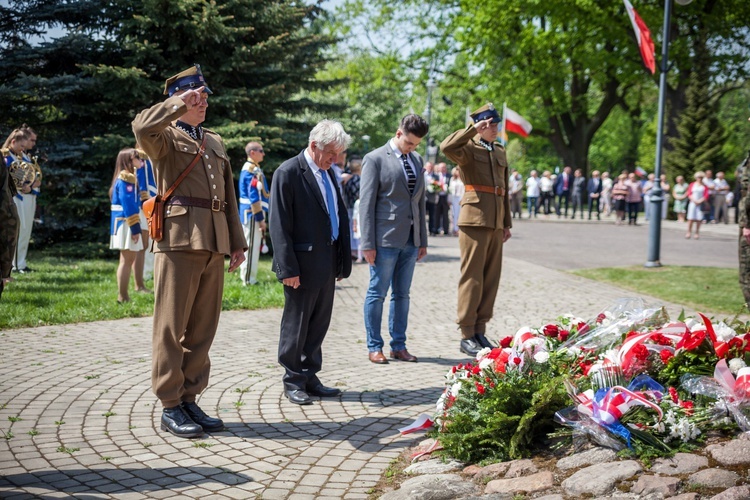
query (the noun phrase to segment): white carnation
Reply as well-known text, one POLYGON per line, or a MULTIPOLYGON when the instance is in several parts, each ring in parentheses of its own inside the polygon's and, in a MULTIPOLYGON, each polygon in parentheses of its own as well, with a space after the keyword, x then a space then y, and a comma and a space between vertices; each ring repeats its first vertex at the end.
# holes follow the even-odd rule
POLYGON ((494 364, 494 360, 486 357, 480 360, 478 365, 480 369, 484 369, 493 365, 494 364))
POLYGON ((482 349, 476 354, 476 360, 479 361, 481 360, 490 354, 491 350, 491 349, 486 347, 482 349))
POLYGON ((546 363, 549 359, 549 353, 545 351, 540 351, 534 354, 534 360, 538 363, 546 363))
POLYGON ((705 329, 705 326, 701 320, 694 318, 688 318, 685 322, 686 325, 691 332, 698 330, 702 330, 705 329))
POLYGON ((718 324, 714 325, 714 329, 716 336, 718 340, 724 342, 728 342, 737 335, 736 331, 734 330, 723 322, 719 322, 718 324))
POLYGON ((728 365, 730 370, 733 375, 737 375, 740 369, 744 368, 747 366, 743 359, 739 358, 734 358, 730 360, 729 361, 728 365))

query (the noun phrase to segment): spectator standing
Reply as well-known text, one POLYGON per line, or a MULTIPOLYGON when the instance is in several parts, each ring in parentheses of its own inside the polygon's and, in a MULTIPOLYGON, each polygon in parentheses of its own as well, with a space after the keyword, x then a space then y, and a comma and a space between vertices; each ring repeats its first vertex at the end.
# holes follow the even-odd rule
POLYGON ((554 191, 553 193, 554 182, 551 176, 551 172, 545 169, 540 180, 541 204, 543 208, 543 211, 546 216, 550 215, 552 211, 552 207, 554 203, 554 191))
POLYGON ((349 161, 349 172, 343 174, 343 197, 347 208, 351 226, 351 245, 352 257, 361 263, 362 259, 360 245, 360 231, 354 231, 354 223, 355 219, 354 210, 355 203, 359 200, 361 177, 362 159, 357 156, 353 156, 349 161))
POLYGON ((274 248, 272 267, 279 281, 283 284, 285 301, 281 320, 278 353, 278 360, 283 369, 284 394, 291 403, 299 405, 313 404, 310 396, 325 397, 337 397, 341 389, 325 386, 318 377, 323 362, 322 347, 330 323, 335 294, 335 282, 349 276, 352 268, 348 215, 331 167, 335 160, 349 145, 351 138, 340 123, 330 120, 321 120, 310 132, 307 147, 296 156, 283 162, 274 173, 269 204, 269 229, 274 248))
POLYGON ((651 212, 652 211, 651 200, 651 192, 655 186, 655 174, 651 173, 647 175, 647 180, 642 184, 642 188, 644 209, 644 217, 647 222, 652 215, 651 212))
POLYGON ((613 185, 612 192, 612 197, 616 218, 615 225, 621 225, 625 218, 627 206, 627 200, 630 192, 630 188, 627 182, 627 174, 620 174, 617 179, 617 182, 613 185))
POLYGON ((704 221, 714 223, 715 221, 714 207, 713 203, 715 192, 715 180, 712 170, 706 170, 704 179, 703 180, 703 184, 708 188, 706 196, 707 205, 703 208, 708 208, 703 211, 704 221))
POLYGON ((612 212, 612 193, 613 181, 610 176, 609 172, 606 171, 601 174, 602 189, 601 196, 601 211, 603 211, 605 216, 609 216, 612 212))
MULTIPOLYGON (((135 262, 137 253, 143 250, 143 241, 141 237, 140 212, 140 196, 137 187, 136 171, 140 166, 140 159, 136 150, 132 148, 127 148, 120 151, 117 157, 115 168, 109 194, 111 201, 111 216, 110 249, 115 249, 120 251, 119 265, 117 271, 118 295, 118 303, 130 302, 128 291, 131 269, 135 262)), ((141 289, 143 287, 141 274, 141 289)))
POLYGON ((529 177, 526 182, 526 186, 527 206, 529 214, 529 218, 537 218, 538 212, 538 201, 541 194, 541 183, 536 170, 532 170, 529 177))
POLYGON ((566 166, 561 174, 556 177, 553 188, 556 199, 555 207, 558 218, 560 218, 563 214, 562 209, 564 203, 564 217, 568 218, 568 208, 570 200, 570 194, 572 186, 572 167, 566 166))
POLYGON ((521 174, 516 170, 514 169, 511 173, 509 181, 511 214, 512 218, 521 218, 522 207, 523 189, 524 186, 521 174))
POLYGON ((435 210, 436 216, 435 232, 438 234, 442 231, 443 235, 450 235, 450 209, 448 187, 449 180, 446 163, 441 162, 436 165, 435 172, 437 184, 439 188, 437 192, 438 194, 435 210))
POLYGON ((426 213, 428 226, 430 235, 437 235, 436 222, 436 209, 438 198, 438 189, 435 172, 435 168, 433 163, 428 161, 424 165, 424 172, 423 172, 426 189, 426 213))
POLYGON ((246 243, 240 222, 232 172, 222 138, 214 132, 203 128, 211 92, 199 67, 196 65, 166 80, 164 92, 169 98, 137 114, 132 124, 135 139, 152 161, 159 191, 164 193, 173 186, 182 173, 188 172, 166 203, 162 240, 154 243, 154 278, 155 294, 152 350, 152 389, 162 405, 161 429, 180 437, 189 438, 224 429, 222 419, 210 417, 196 404, 196 397, 208 386, 210 371, 209 351, 215 336, 221 310, 226 255, 230 255, 229 272, 236 270, 244 260, 246 243))
POLYGON ((20 156, 26 141, 26 133, 19 129, 14 129, 6 140, 2 149, 3 163, 0 167, 0 298, 6 284, 14 280, 11 276, 15 254, 19 223, 19 219, 16 205, 14 199, 18 192, 15 184, 9 173, 8 166, 20 156))
POLYGON ((642 200, 642 190, 641 183, 636 178, 636 173, 630 173, 626 182, 628 189, 627 201, 628 219, 628 224, 638 226, 637 218, 642 200))
POLYGON ((663 200, 661 206, 661 217, 663 221, 667 218, 668 210, 668 205, 671 200, 670 190, 671 186, 668 181, 666 174, 661 174, 660 178, 662 193, 663 200))
POLYGON ((687 191, 689 201, 687 211, 688 229, 685 238, 690 239, 694 225, 696 234, 692 235, 693 239, 700 239, 699 233, 701 224, 709 210, 708 196, 709 190, 708 186, 704 182, 704 172, 695 172, 694 177, 695 181, 690 184, 687 191))
POLYGON ((727 196, 730 191, 730 187, 727 181, 726 181, 724 172, 716 172, 716 178, 714 182, 714 197, 712 206, 714 215, 714 222, 723 222, 728 225, 728 211, 727 196))
POLYGON ((595 211, 597 220, 600 220, 600 200, 603 187, 602 179, 600 177, 600 172, 597 170, 593 170, 591 179, 589 179, 587 187, 588 197, 588 220, 592 220, 592 211, 595 206, 595 211))
MULTIPOLYGON (((14 198, 17 208, 20 225, 18 231, 18 238, 14 263, 15 270, 21 274, 34 271, 27 264, 27 257, 37 204, 37 199, 40 193, 41 178, 38 174, 35 179, 30 182, 28 192, 25 185, 14 198)), ((28 153, 35 147, 37 138, 36 132, 25 123, 20 129, 26 134, 26 141, 21 154, 24 161, 30 164, 34 163, 28 153)))
POLYGON ((688 202, 688 192, 689 184, 687 183, 682 175, 677 175, 675 185, 672 191, 672 196, 674 200, 673 209, 677 216, 679 222, 686 222, 686 217, 688 202))
POLYGON ((574 173, 573 184, 571 194, 573 210, 571 219, 575 219, 576 210, 578 209, 581 219, 583 219, 584 208, 583 207, 583 201, 585 193, 586 183, 586 178, 584 177, 581 169, 576 169, 574 173))
POLYGON ((456 166, 452 169, 451 178, 449 185, 450 200, 452 211, 452 233, 454 236, 458 236, 459 227, 458 223, 460 215, 461 206, 460 202, 465 192, 465 186, 460 176, 460 168, 456 166))
POLYGON ((429 126, 423 118, 411 113, 402 119, 394 137, 384 145, 366 155, 363 164, 360 200, 360 213, 363 255, 370 266, 370 280, 365 299, 364 316, 369 361, 378 364, 389 363, 382 351, 384 343, 381 333, 381 326, 384 300, 390 287, 391 299, 389 311, 390 358, 414 363, 418 359, 408 352, 406 345, 411 284, 416 263, 427 254, 427 243, 425 213, 425 186, 418 174, 422 168, 423 160, 416 150, 422 139, 429 132, 429 126))
POLYGON ((248 246, 244 261, 240 266, 240 276, 243 286, 258 284, 257 276, 260 253, 263 241, 263 237, 267 229, 266 217, 268 210, 269 191, 266 179, 260 164, 265 159, 265 152, 261 143, 253 141, 246 144, 245 149, 247 160, 241 169, 239 181, 239 214, 248 246))

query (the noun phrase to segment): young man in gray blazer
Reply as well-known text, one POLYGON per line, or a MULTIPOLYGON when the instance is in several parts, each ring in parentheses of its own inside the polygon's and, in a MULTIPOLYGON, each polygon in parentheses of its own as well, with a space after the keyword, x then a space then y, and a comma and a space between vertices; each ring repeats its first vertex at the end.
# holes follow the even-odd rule
POLYGON ((364 156, 360 187, 360 207, 361 245, 365 259, 370 266, 370 281, 365 301, 364 316, 370 362, 378 364, 389 363, 382 351, 384 343, 380 332, 384 299, 390 286, 392 290, 389 320, 391 358, 403 361, 416 362, 417 358, 409 353, 406 347, 406 333, 410 300, 409 293, 416 262, 427 254, 427 229, 425 213, 425 182, 423 172, 423 159, 415 150, 429 130, 428 122, 413 113, 403 118, 395 136, 383 146, 364 156))

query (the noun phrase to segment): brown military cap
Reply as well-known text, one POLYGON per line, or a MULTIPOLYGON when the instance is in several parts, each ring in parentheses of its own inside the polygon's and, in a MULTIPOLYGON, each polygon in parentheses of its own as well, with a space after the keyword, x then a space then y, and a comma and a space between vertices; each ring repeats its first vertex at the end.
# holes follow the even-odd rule
POLYGON ((202 73, 199 64, 194 64, 194 66, 179 73, 171 77, 166 80, 163 94, 171 96, 177 91, 203 87, 206 93, 210 95, 213 93, 208 86, 202 73))

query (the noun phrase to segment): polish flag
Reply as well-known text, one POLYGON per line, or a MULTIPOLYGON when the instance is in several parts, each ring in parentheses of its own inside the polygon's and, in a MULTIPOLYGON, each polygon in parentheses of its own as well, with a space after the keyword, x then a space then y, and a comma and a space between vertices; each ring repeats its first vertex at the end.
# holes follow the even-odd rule
POLYGON ((506 107, 504 110, 505 114, 504 118, 505 128, 506 132, 513 132, 527 138, 532 130, 532 125, 525 119, 516 112, 506 107))
POLYGON ((642 57, 644 64, 651 73, 655 74, 655 53, 654 44, 649 30, 645 23, 633 7, 629 0, 623 0, 635 33, 636 38, 642 57))

